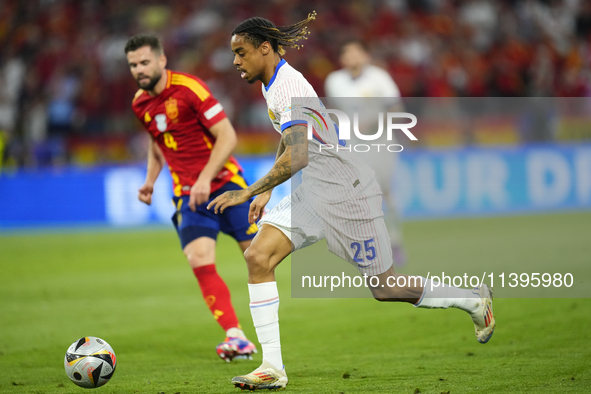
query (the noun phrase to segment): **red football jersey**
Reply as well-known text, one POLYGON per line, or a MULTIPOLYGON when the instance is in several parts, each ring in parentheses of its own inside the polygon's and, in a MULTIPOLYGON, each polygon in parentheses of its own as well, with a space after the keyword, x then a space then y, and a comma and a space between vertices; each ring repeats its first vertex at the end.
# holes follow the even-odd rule
MULTIPOLYGON (((158 144, 166 159, 173 181, 174 196, 188 195, 192 186, 209 160, 215 137, 209 132, 209 128, 226 117, 225 113, 220 103, 214 98, 206 84, 198 78, 188 74, 167 70, 167 86, 159 95, 153 97, 141 89, 136 93, 132 103, 134 113, 158 144)), ((236 159, 231 156, 211 184, 212 193, 231 180, 239 184, 244 184, 243 178, 238 174, 242 169, 236 159)))

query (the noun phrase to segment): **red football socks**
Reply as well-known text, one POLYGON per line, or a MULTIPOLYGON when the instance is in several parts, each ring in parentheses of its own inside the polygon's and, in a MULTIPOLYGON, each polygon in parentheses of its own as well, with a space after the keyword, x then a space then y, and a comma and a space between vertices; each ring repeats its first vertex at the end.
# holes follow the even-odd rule
POLYGON ((222 278, 218 274, 214 264, 210 264, 192 269, 197 279, 206 303, 216 320, 225 331, 231 328, 240 327, 233 307, 231 302, 231 298, 229 290, 222 278))

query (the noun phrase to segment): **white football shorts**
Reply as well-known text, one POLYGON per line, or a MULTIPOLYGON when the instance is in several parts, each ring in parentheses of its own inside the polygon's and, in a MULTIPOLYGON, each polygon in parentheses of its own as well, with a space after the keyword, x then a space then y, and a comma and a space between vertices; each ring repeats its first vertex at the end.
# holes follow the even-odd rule
POLYGON ((363 274, 372 275, 378 275, 388 270, 392 265, 392 253, 390 239, 383 217, 381 189, 375 181, 353 199, 337 203, 324 203, 311 193, 306 193, 300 186, 290 195, 285 197, 259 221, 258 225, 269 224, 277 228, 287 236, 292 243, 294 251, 304 248, 326 238, 329 251, 353 265, 363 274))

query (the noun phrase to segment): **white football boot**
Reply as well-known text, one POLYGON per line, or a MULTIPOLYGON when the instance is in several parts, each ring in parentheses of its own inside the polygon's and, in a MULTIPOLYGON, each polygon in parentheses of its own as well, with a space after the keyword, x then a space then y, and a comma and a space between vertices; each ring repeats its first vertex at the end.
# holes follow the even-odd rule
POLYGON ((478 341, 483 344, 488 342, 494 333, 496 325, 495 318, 493 314, 493 307, 492 305, 493 301, 492 290, 485 284, 482 286, 471 291, 480 296, 480 304, 478 310, 474 313, 470 314, 474 323, 476 336, 478 341))
POLYGON ((250 391, 266 389, 273 390, 282 390, 286 387, 288 380, 285 369, 279 370, 265 360, 260 367, 246 375, 234 377, 231 381, 236 387, 245 390, 250 390, 250 391))

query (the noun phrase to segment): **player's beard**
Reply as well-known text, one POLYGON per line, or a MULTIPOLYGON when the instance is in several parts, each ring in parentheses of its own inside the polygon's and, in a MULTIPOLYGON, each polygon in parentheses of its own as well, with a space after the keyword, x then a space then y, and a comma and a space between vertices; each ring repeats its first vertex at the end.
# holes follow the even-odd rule
POLYGON ((253 84, 258 81, 261 81, 262 79, 262 73, 250 79, 246 79, 246 80, 249 84, 253 84))
POLYGON ((148 84, 144 86, 140 84, 139 80, 136 80, 138 87, 144 90, 149 91, 153 90, 156 85, 162 77, 162 73, 158 73, 151 77, 148 84))
MULTIPOLYGON (((262 73, 259 74, 251 78, 242 78, 249 84, 253 84, 258 81, 262 81, 262 73)), ((246 71, 239 69, 239 71, 246 72, 246 71)))

